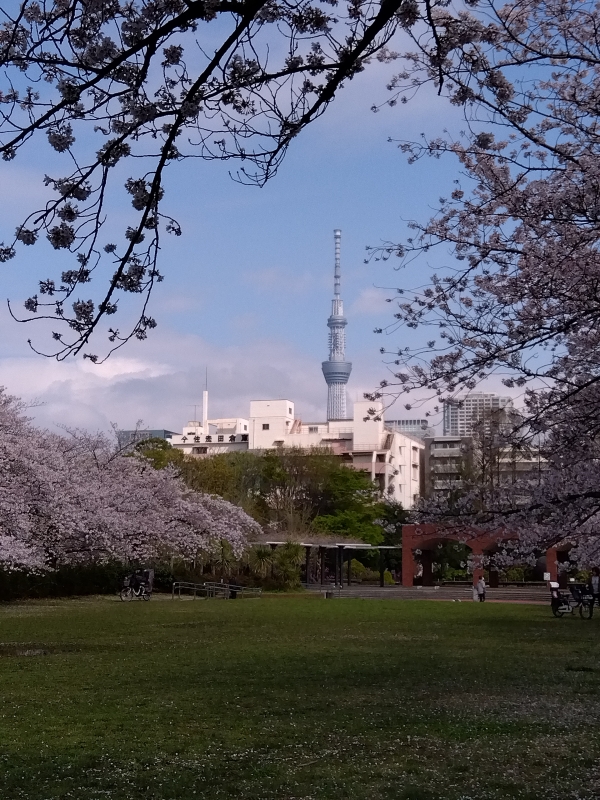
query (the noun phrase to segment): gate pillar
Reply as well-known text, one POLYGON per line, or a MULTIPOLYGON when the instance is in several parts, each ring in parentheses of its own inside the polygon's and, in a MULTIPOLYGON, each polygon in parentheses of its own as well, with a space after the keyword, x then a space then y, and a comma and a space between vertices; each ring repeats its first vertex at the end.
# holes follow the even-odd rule
POLYGON ((480 578, 484 577, 484 571, 482 562, 483 552, 483 546, 475 540, 468 542, 476 565, 473 570, 473 585, 476 585, 480 578))
POLYGON ((546 572, 550 574, 550 581, 556 582, 558 578, 558 555, 557 551, 555 547, 550 547, 546 552, 546 572))
POLYGON ((414 582, 415 562, 413 552, 413 537, 412 532, 415 526, 404 525, 402 528, 402 586, 413 586, 414 582))

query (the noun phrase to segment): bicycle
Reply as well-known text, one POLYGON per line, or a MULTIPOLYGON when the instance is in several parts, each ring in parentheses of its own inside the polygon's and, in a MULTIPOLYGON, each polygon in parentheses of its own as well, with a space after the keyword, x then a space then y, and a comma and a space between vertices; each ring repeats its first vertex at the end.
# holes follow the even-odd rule
POLYGON ((582 619, 591 619, 593 615, 594 598, 585 585, 575 584, 569 586, 570 594, 560 591, 557 583, 553 581, 550 585, 551 593, 551 607, 553 615, 558 618, 562 618, 565 614, 574 613, 575 609, 579 609, 579 614, 582 619))
POLYGON ((131 585, 127 579, 120 591, 120 598, 122 602, 132 601, 134 598, 149 601, 151 597, 151 591, 148 585, 144 582, 140 583, 137 587, 131 585))
POLYGON ((574 597, 579 603, 579 610, 580 616, 584 619, 591 619, 593 615, 594 601, 594 596, 590 589, 590 587, 584 584, 571 585, 571 591, 574 597))

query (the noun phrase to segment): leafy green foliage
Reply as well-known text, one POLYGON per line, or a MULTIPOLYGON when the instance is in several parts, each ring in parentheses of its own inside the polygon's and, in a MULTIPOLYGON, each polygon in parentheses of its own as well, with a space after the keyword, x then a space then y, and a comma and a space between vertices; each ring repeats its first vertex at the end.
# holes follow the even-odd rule
POLYGON ((384 572, 384 585, 394 585, 395 583, 394 579, 390 571, 386 569, 384 572))
POLYGON ((261 578, 265 578, 273 563, 273 550, 267 545, 259 545, 250 549, 249 558, 250 567, 257 576, 261 578))
POLYGON ((304 548, 299 544, 295 542, 287 542, 280 546, 276 550, 274 556, 275 576, 280 587, 284 589, 290 589, 300 587, 300 567, 304 559, 304 548))
POLYGON ((167 440, 155 437, 151 437, 137 443, 134 448, 134 453, 148 458, 156 469, 162 469, 170 465, 179 467, 183 461, 183 454, 171 446, 167 440))
POLYGON ((372 544, 379 544, 384 540, 380 525, 375 524, 375 520, 379 518, 378 509, 375 505, 357 509, 341 510, 329 515, 317 517, 314 522, 314 527, 319 531, 333 534, 339 537, 350 537, 363 540, 372 544))
POLYGON ((273 524, 283 535, 315 531, 338 537, 351 537, 375 544, 383 543, 396 544, 401 541, 401 525, 406 519, 406 513, 400 505, 382 501, 368 474, 348 468, 337 457, 319 450, 282 449, 257 453, 247 452, 222 454, 203 459, 186 457, 162 440, 148 440, 137 445, 137 452, 149 459, 158 470, 172 464, 179 470, 186 484, 192 489, 218 495, 242 508, 262 524, 273 524))
POLYGON ((469 575, 466 568, 470 554, 470 550, 466 545, 459 542, 447 541, 438 544, 433 550, 433 569, 435 574, 442 579, 467 579, 469 575))

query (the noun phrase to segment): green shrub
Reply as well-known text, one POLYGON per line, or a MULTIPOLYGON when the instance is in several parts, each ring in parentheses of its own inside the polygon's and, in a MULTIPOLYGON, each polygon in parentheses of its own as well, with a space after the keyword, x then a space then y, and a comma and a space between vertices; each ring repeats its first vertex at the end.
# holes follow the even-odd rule
POLYGON ((358 580, 362 580, 365 576, 368 571, 366 567, 361 562, 356 559, 352 559, 351 564, 351 571, 352 577, 358 580))
POLYGON ((579 583, 584 583, 588 584, 591 580, 591 571, 583 570, 577 572, 575 576, 575 581, 579 583))
POLYGON ((505 577, 506 581, 513 582, 523 582, 525 579, 525 568, 521 566, 514 566, 509 568, 505 572, 505 577))
POLYGON ((0 570, 0 601, 6 601, 30 598, 60 597, 80 595, 109 594, 118 591, 124 575, 131 570, 116 561, 104 564, 96 564, 62 567, 54 571, 36 574, 19 571, 10 571, 0 570))
POLYGON ((470 576, 466 569, 456 569, 448 567, 445 571, 444 576, 444 580, 456 580, 461 581, 468 580, 470 576))

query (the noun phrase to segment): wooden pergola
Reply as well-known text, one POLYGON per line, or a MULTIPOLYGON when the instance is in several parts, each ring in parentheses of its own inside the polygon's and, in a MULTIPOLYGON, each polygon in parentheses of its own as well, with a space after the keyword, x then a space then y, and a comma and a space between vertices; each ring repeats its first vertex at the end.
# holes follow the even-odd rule
MULTIPOLYGON (((401 545, 373 545, 357 542, 340 542, 330 543, 301 541, 296 543, 305 548, 306 553, 305 564, 307 585, 310 585, 310 570, 311 556, 313 549, 317 549, 317 556, 320 567, 320 586, 325 584, 326 559, 334 550, 334 581, 336 586, 344 586, 344 561, 347 560, 346 584, 351 586, 352 578, 352 572, 351 565, 353 552, 364 550, 379 550, 379 568, 380 586, 384 587, 384 575, 386 567, 385 558, 386 551, 403 549, 401 545)), ((274 550, 279 546, 284 545, 285 541, 267 541, 266 544, 274 550)))

